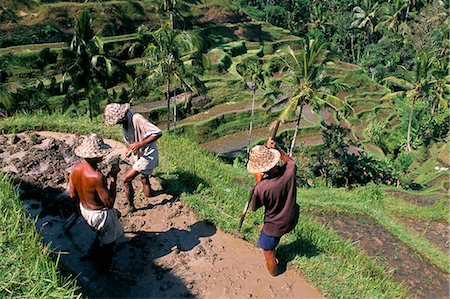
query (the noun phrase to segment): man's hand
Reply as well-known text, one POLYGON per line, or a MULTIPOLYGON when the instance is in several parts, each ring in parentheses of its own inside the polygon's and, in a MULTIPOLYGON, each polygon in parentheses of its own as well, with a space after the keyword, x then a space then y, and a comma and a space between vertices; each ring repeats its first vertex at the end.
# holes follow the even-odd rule
POLYGON ((275 141, 270 138, 269 138, 267 142, 266 147, 270 149, 278 149, 277 144, 275 141))
POLYGON ((121 171, 120 166, 120 162, 121 162, 119 158, 118 157, 113 159, 112 159, 109 164, 111 167, 109 171, 106 176, 106 178, 110 177, 115 178, 117 178, 118 173, 121 171))
POLYGON ((131 156, 131 154, 139 150, 142 146, 143 145, 139 142, 136 142, 132 143, 132 144, 128 146, 127 151, 125 155, 127 158, 131 156))
POLYGON ((287 155, 281 148, 279 148, 276 142, 270 138, 269 138, 267 142, 266 147, 270 149, 275 149, 279 151, 281 156, 280 157, 283 163, 284 164, 285 164, 290 160, 292 160, 292 158, 287 155))
POLYGON ((254 175, 256 183, 258 183, 263 179, 264 173, 254 173, 254 175))

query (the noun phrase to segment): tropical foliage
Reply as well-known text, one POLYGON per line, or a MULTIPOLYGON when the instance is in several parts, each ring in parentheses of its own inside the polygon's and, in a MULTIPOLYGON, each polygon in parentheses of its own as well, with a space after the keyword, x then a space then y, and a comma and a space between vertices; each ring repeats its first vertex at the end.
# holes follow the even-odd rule
POLYGON ((286 105, 283 111, 280 115, 280 120, 285 121, 299 110, 297 118, 297 122, 289 152, 289 155, 292 155, 295 145, 303 108, 307 105, 312 109, 319 111, 324 108, 330 108, 338 112, 342 115, 346 108, 351 108, 344 101, 333 95, 333 93, 345 88, 345 84, 341 83, 338 79, 325 75, 325 65, 332 60, 332 56, 330 52, 327 48, 327 44, 321 40, 307 37, 302 42, 299 55, 289 46, 279 54, 285 64, 287 75, 283 82, 291 93, 289 96, 276 103, 276 106, 286 105))
MULTIPOLYGON (((167 130, 170 130, 171 90, 171 86, 179 82, 191 90, 203 89, 204 86, 199 78, 193 73, 187 73, 184 62, 194 55, 197 50, 196 46, 198 43, 197 37, 184 31, 172 30, 166 24, 160 28, 154 31, 146 31, 149 36, 149 43, 147 44, 143 54, 146 59, 144 64, 146 69, 146 73, 143 79, 148 84, 153 84, 156 82, 165 82, 166 86, 167 114, 167 130)), ((176 108, 176 95, 174 92, 174 104, 176 108)))
MULTIPOLYGON (((420 136, 431 138, 430 133, 435 122, 435 113, 437 109, 446 115, 448 115, 448 95, 450 90, 448 70, 448 64, 444 65, 440 62, 436 61, 436 57, 430 57, 425 53, 423 53, 415 59, 414 69, 414 73, 405 72, 405 78, 388 77, 384 79, 386 82, 397 88, 398 91, 392 91, 383 98, 387 99, 397 97, 404 97, 410 102, 410 110, 405 148, 407 152, 412 150, 411 142, 416 103, 420 101, 429 109, 429 119, 426 131, 428 136, 420 136)), ((420 127, 416 126, 415 131, 420 131, 420 127)))
POLYGON ((99 100, 100 102, 99 91, 105 94, 106 78, 112 74, 112 64, 111 59, 104 55, 103 42, 98 32, 96 34, 93 29, 92 18, 90 12, 86 10, 82 13, 75 29, 73 37, 70 43, 70 51, 65 63, 62 84, 67 83, 69 89, 68 94, 65 98, 64 108, 76 111, 84 97, 89 101, 87 106, 91 121, 94 115, 100 112, 99 100), (65 79, 70 78, 70 81, 65 79))

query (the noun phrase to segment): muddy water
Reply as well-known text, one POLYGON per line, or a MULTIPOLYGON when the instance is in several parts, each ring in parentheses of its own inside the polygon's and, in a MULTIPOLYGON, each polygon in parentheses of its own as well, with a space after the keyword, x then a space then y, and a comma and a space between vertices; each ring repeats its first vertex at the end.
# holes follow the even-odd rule
MULTIPOLYGON (((67 196, 67 182, 64 178, 64 173, 70 172, 70 167, 77 160, 73 156, 73 146, 77 141, 74 135, 44 132, 37 135, 0 136, 0 157, 5 167, 22 187, 22 197, 32 218, 37 219, 36 226, 55 254, 60 254, 60 266, 68 272, 75 274, 85 296, 95 298, 184 298, 188 297, 209 298, 323 298, 314 287, 310 285, 293 270, 289 270, 277 277, 271 277, 266 270, 262 253, 251 244, 222 232, 209 223, 197 219, 192 211, 182 202, 161 190, 161 185, 157 179, 151 178, 152 188, 157 191, 154 197, 145 198, 140 191, 140 186, 136 185, 136 212, 130 213, 123 197, 122 186, 118 185, 118 196, 115 206, 123 215, 120 220, 125 230, 124 236, 117 243, 110 269, 100 268, 95 261, 84 258, 95 236, 82 218, 78 219, 68 233, 64 233, 63 225, 74 208, 67 196)), ((115 150, 105 161, 124 151, 124 145, 108 140, 115 150)), ((120 178, 129 166, 123 164, 120 178)))

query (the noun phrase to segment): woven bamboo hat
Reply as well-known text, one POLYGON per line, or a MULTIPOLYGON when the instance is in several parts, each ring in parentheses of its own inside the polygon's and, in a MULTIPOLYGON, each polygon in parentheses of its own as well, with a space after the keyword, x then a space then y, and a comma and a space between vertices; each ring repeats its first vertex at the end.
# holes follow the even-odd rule
POLYGON ((112 126, 116 124, 125 117, 126 113, 129 109, 130 108, 130 104, 126 103, 126 104, 113 103, 106 105, 104 112, 104 122, 106 126, 112 126))
POLYGON ((250 150, 249 157, 249 161, 247 165, 247 170, 251 173, 267 172, 275 166, 276 166, 281 156, 279 151, 275 149, 270 149, 263 145, 257 145, 250 150))
POLYGON ((88 136, 84 136, 84 138, 79 146, 75 148, 74 153, 78 156, 84 158, 95 158, 104 157, 112 151, 112 147, 105 143, 101 137, 94 133, 88 136))

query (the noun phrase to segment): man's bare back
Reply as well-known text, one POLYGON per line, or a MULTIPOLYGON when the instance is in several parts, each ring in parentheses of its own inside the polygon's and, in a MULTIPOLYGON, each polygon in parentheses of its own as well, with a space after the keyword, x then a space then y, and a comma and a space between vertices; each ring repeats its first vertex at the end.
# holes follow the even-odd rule
MULTIPOLYGON (((102 159, 88 159, 73 165, 72 170, 70 184, 70 196, 79 200, 84 207, 93 210, 99 210, 107 208, 112 208, 115 200, 116 191, 113 187, 109 192, 106 186, 106 179, 103 175, 97 168, 97 164, 102 159)), ((118 174, 111 175, 114 184, 118 174)))

